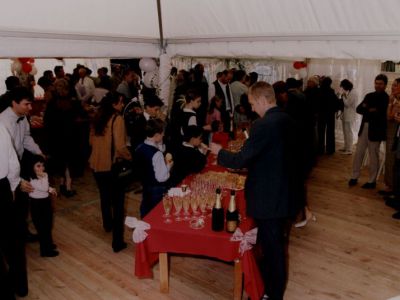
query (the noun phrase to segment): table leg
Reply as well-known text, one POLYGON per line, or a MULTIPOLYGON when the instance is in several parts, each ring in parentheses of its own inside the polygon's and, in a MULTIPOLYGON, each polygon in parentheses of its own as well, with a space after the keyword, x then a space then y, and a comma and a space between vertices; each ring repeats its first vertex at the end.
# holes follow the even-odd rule
POLYGON ((168 253, 159 253, 159 260, 160 280, 160 292, 163 293, 168 293, 169 291, 169 285, 168 266, 168 253))
POLYGON ((235 260, 234 263, 234 300, 238 300, 242 299, 243 280, 242 269, 242 261, 240 260, 235 260))

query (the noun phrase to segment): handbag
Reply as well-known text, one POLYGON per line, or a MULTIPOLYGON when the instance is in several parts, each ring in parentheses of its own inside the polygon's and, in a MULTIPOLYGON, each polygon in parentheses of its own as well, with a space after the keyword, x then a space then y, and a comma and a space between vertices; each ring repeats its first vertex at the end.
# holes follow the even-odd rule
MULTIPOLYGON (((111 173, 116 177, 114 178, 122 179, 126 179, 130 178, 133 174, 133 165, 131 161, 125 159, 119 158, 117 158, 115 162, 113 162, 111 168, 111 173)), ((114 142, 113 129, 114 121, 117 116, 116 114, 113 118, 111 126, 111 159, 113 160, 115 151, 114 146, 114 142)))

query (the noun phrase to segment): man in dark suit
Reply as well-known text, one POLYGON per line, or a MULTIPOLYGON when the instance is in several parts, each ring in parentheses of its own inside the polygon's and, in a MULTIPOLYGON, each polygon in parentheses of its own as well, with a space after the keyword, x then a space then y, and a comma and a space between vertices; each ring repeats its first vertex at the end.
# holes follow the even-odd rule
POLYGON ((245 193, 247 204, 247 215, 254 218, 258 227, 258 235, 257 240, 261 245, 265 261, 261 266, 264 276, 265 291, 270 299, 283 299, 287 275, 286 270, 285 245, 288 220, 295 216, 297 209, 300 205, 297 200, 301 195, 301 182, 296 161, 296 152, 297 146, 294 121, 276 105, 275 95, 272 86, 265 82, 257 82, 249 89, 249 101, 253 109, 261 118, 255 121, 251 129, 249 138, 238 153, 234 153, 221 149, 221 145, 211 144, 211 151, 217 155, 218 163, 226 167, 237 169, 247 167, 248 175, 245 185, 245 193))
POLYGON ((376 186, 376 180, 379 168, 379 151, 381 142, 386 140, 387 114, 387 109, 389 100, 389 96, 385 91, 388 80, 387 76, 383 74, 380 74, 376 76, 374 84, 375 86, 375 92, 369 93, 365 96, 364 100, 360 103, 356 109, 357 113, 362 115, 362 120, 358 136, 359 136, 353 163, 353 167, 352 176, 348 183, 350 187, 357 184, 363 160, 367 149, 369 154, 369 181, 361 187, 367 189, 374 189, 376 186))

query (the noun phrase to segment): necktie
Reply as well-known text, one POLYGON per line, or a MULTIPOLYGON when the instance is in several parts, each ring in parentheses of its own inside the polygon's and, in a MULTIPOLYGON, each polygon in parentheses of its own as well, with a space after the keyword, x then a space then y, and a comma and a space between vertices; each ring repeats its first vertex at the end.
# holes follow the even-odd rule
POLYGON ((19 117, 17 120, 17 124, 18 123, 24 119, 25 117, 26 116, 21 116, 23 117, 19 117))

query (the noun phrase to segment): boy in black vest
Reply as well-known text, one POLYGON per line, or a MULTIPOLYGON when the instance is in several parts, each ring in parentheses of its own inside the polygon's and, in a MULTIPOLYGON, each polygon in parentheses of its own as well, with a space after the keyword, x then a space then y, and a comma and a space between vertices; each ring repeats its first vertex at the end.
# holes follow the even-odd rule
POLYGON ((163 153, 159 150, 163 148, 164 122, 159 119, 150 119, 147 123, 145 129, 147 139, 136 148, 136 153, 138 161, 142 164, 142 174, 143 196, 140 208, 141 219, 150 212, 162 199, 163 195, 167 190, 167 182, 170 176, 170 170, 174 162, 170 159, 167 161, 164 157, 163 153))

